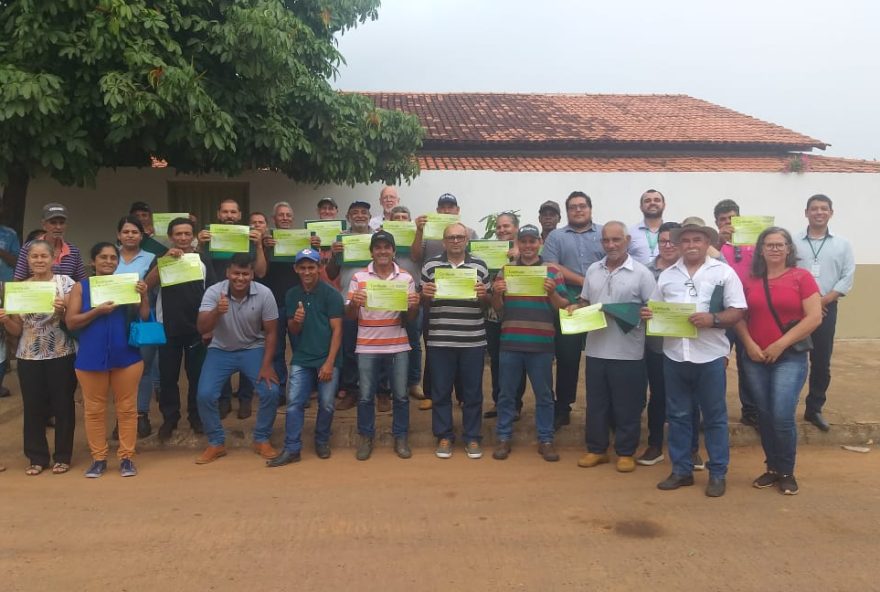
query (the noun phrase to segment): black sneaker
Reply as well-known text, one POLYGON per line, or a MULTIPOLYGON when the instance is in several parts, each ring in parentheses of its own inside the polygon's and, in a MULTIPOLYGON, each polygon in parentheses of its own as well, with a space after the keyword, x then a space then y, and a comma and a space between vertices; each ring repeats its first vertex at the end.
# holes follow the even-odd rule
POLYGON ((665 480, 657 484, 657 488, 665 491, 677 489, 684 486, 692 486, 694 483, 693 475, 678 475, 672 472, 665 480))
POLYGON ((645 466, 652 466, 661 462, 666 459, 661 449, 653 446, 648 446, 644 452, 636 460, 637 464, 645 466))
POLYGON ((780 477, 777 472, 771 471, 767 471, 753 481, 753 487, 761 489, 768 488, 774 486, 779 481, 780 477))
POLYGON ((706 466, 705 462, 702 458, 698 451, 692 454, 692 459, 693 469, 696 471, 701 471, 705 470, 706 466))
POLYGON ((176 424, 168 422, 164 422, 158 430, 158 437, 161 442, 166 442, 172 437, 173 431, 177 428, 176 424))
POLYGON ((778 481, 779 492, 785 495, 797 495, 799 490, 797 482, 795 479, 794 475, 781 475, 778 481))
POLYGON ((142 438, 149 436, 152 432, 152 427, 148 415, 144 413, 138 413, 137 432, 137 437, 142 438))
POLYGON ((331 449, 329 443, 316 443, 315 446, 316 455, 321 459, 326 459, 330 458, 331 454, 331 449))

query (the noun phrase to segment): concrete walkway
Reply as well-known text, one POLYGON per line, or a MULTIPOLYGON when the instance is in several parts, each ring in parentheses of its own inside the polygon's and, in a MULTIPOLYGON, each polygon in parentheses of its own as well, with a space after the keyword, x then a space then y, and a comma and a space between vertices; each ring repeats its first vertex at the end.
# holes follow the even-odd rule
MULTIPOLYGON (((880 344, 880 340, 837 341, 832 371, 833 379, 824 416, 832 425, 831 432, 825 433, 802 421, 803 400, 798 409, 800 443, 832 445, 880 442, 880 344)), ((758 432, 739 423, 740 407, 737 392, 735 360, 728 369, 728 403, 732 447, 759 444, 758 432)), ((140 450, 151 450, 167 447, 202 448, 206 443, 204 437, 192 434, 184 418, 171 441, 163 446, 156 437, 155 431, 161 423, 161 417, 154 403, 151 418, 155 433, 137 443, 140 450)), ((583 446, 585 394, 582 362, 579 388, 571 425, 563 428, 557 433, 556 441, 559 446, 583 446)), ((4 382, 14 395, 0 400, 0 430, 21 430, 21 400, 17 377, 13 371, 4 382)), ((419 411, 417 401, 411 401, 410 416, 411 421, 410 440, 413 447, 431 447, 434 443, 431 427, 431 411, 419 411)), ((349 447, 356 444, 356 409, 338 412, 334 418, 332 445, 336 447, 349 447)), ((227 432, 227 447, 249 446, 254 419, 238 420, 235 416, 237 402, 233 402, 233 411, 224 422, 227 432)), ((527 388, 522 419, 515 424, 515 444, 535 443, 534 402, 531 390, 527 388)), ((390 445, 391 413, 379 413, 377 417, 377 439, 379 444, 390 445)), ((306 413, 306 425, 303 439, 306 449, 311 450, 315 411, 314 403, 306 413)), ((272 441, 279 447, 283 441, 284 414, 278 414, 272 441)), ((494 418, 483 423, 484 447, 494 443, 494 418)), ((82 406, 78 403, 77 447, 84 445, 84 432, 82 428, 82 406)), ((491 407, 489 371, 487 366, 484 375, 485 410, 491 407)), ((456 427, 460 426, 460 413, 455 411, 456 427)))

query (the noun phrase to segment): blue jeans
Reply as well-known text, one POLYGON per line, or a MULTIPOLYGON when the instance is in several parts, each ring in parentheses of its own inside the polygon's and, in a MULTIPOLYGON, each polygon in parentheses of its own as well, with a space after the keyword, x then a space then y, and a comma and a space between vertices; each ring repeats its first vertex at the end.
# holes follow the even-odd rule
POLYGON ((431 388, 433 404, 432 411, 432 429, 435 437, 454 440, 452 393, 454 385, 458 385, 458 395, 463 400, 462 415, 462 432, 465 442, 481 441, 482 402, 483 398, 482 385, 485 351, 485 347, 429 347, 427 355, 432 371, 431 376, 432 384, 431 388))
POLYGON ((158 346, 153 345, 140 347, 140 351, 144 364, 144 370, 138 386, 137 397, 137 410, 139 414, 148 414, 150 410, 150 405, 154 390, 158 392, 160 384, 158 366, 158 346))
POLYGON ((794 471, 797 441, 797 429, 795 419, 795 414, 800 392, 806 380, 807 372, 807 352, 785 352, 772 364, 755 363, 745 355, 744 370, 757 406, 759 431, 768 469, 784 475, 791 475, 794 471))
POLYGON ((407 372, 409 351, 390 354, 358 354, 357 358, 359 373, 359 389, 360 393, 357 410, 357 425, 359 434, 373 439, 375 432, 375 398, 378 388, 380 368, 384 361, 390 359, 392 364, 390 375, 393 403, 392 433, 395 438, 406 437, 409 427, 409 404, 407 390, 407 372))
POLYGON ((301 435, 304 423, 304 409, 312 391, 317 385, 318 395, 318 406, 315 431, 315 444, 328 444, 330 438, 340 371, 338 367, 334 368, 331 380, 324 382, 318 381, 318 368, 306 367, 291 365, 287 396, 287 410, 285 426, 285 438, 284 449, 289 452, 296 453, 302 449, 302 442, 301 435))
POLYGON ((722 478, 726 476, 729 460, 729 438, 726 399, 726 375, 723 357, 707 363, 676 362, 664 357, 667 417, 669 425, 668 450, 673 467, 672 472, 677 475, 686 476, 693 473, 692 451, 694 407, 697 403, 703 416, 704 438, 709 458, 707 465, 711 477, 722 478))
POLYGON ((359 369, 358 357, 355 352, 357 339, 358 327, 357 320, 346 318, 343 318, 343 333, 342 354, 343 362, 342 371, 340 379, 340 390, 351 391, 358 389, 359 369))
MULTIPOLYGON (((407 383, 408 387, 419 385, 422 379, 422 349, 421 344, 422 322, 422 309, 420 309, 418 314, 413 320, 408 320, 405 327, 411 349, 409 353, 408 362, 408 373, 407 383)), ((382 365, 380 372, 380 391, 384 392, 390 391, 389 378, 391 364, 388 362, 382 365)))
POLYGON ((255 386, 260 400, 252 439, 256 443, 266 443, 270 438, 277 409, 277 402, 279 394, 279 385, 272 383, 267 385, 266 381, 257 382, 265 348, 260 348, 226 351, 215 348, 208 348, 198 384, 198 402, 199 414, 210 445, 215 446, 222 445, 225 441, 225 433, 219 415, 218 401, 222 387, 232 374, 238 371, 255 386))
MULTIPOLYGON (((663 368, 665 356, 646 348, 645 353, 645 359, 650 395, 647 412, 648 445, 662 450, 664 440, 664 434, 666 422, 666 392, 663 368)), ((693 412, 692 445, 692 451, 696 453, 699 449, 699 439, 700 417, 699 405, 695 402, 693 412)))
POLYGON ((511 440, 513 430, 513 423, 516 413, 516 394, 524 368, 536 398, 535 420, 539 443, 552 442, 554 438, 554 403, 552 385, 552 366, 554 354, 550 352, 544 353, 509 351, 501 350, 500 355, 499 368, 501 380, 499 398, 497 404, 498 415, 496 429, 497 440, 511 440))

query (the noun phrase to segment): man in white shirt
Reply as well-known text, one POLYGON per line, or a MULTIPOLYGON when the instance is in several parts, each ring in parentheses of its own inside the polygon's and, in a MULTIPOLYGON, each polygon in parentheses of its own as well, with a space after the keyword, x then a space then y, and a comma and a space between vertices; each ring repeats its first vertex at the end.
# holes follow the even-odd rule
MULTIPOLYGON (((732 268, 707 256, 710 246, 718 241, 717 231, 707 226, 686 224, 672 232, 672 240, 680 247, 681 259, 660 274, 653 299, 665 302, 696 304, 696 310, 687 321, 697 329, 696 338, 664 337, 664 369, 667 391, 667 417, 669 425, 668 448, 673 467, 671 475, 656 486, 662 490, 671 490, 694 484, 691 443, 694 402, 698 403, 703 416, 704 438, 709 458, 708 467, 710 474, 706 492, 708 497, 721 497, 725 491, 729 452, 725 360, 731 347, 724 331, 741 320, 747 307, 741 282, 732 268)), ((653 318, 650 309, 644 308, 641 315, 645 319, 653 318)))

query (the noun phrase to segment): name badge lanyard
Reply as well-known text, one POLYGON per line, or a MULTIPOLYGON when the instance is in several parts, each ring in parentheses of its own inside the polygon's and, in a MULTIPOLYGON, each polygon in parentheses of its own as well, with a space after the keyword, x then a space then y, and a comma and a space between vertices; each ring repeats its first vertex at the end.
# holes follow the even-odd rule
POLYGON ((655 234, 648 229, 645 230, 646 241, 649 247, 650 256, 655 257, 659 253, 658 249, 659 239, 659 232, 655 234))
POLYGON ((817 277, 819 274, 819 256, 828 238, 828 233, 827 230, 819 245, 818 249, 815 248, 813 244, 813 240, 807 233, 807 240, 813 255, 813 262, 811 268, 812 275, 817 277))

